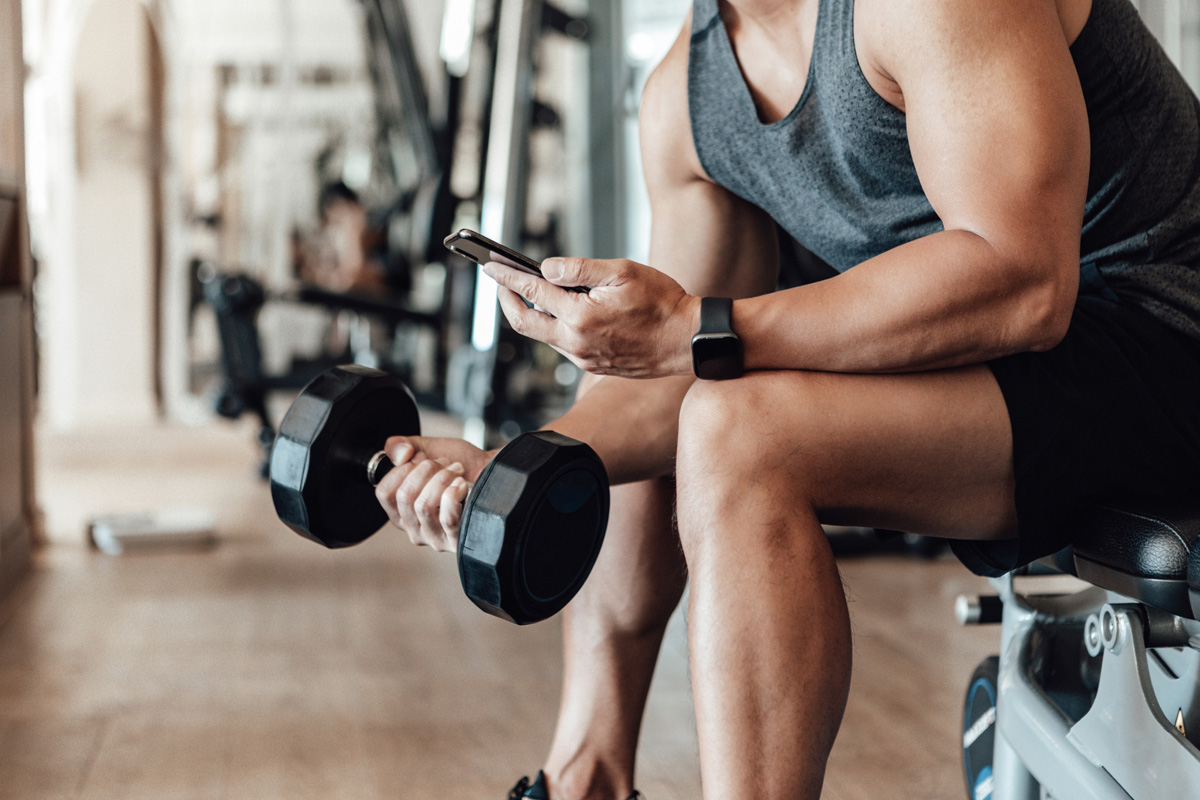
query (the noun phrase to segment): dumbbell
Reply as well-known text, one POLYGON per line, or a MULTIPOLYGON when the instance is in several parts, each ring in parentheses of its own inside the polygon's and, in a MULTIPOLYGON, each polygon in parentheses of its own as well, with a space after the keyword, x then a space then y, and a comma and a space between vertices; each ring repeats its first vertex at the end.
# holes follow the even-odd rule
MULTIPOLYGON (((601 460, 588 445, 553 432, 538 431, 522 434, 505 446, 482 472, 467 496, 460 524, 457 554, 460 578, 466 595, 484 611, 519 624, 537 622, 558 613, 582 587, 602 546, 609 510, 608 478, 601 460)), ((291 405, 282 422, 270 455, 270 485, 277 516, 295 532, 330 549, 350 546, 369 538, 387 522, 387 515, 376 499, 374 488, 393 465, 381 448, 389 435, 420 435, 419 413, 411 394, 401 380, 382 371, 351 365, 330 369, 310 382, 291 405)))

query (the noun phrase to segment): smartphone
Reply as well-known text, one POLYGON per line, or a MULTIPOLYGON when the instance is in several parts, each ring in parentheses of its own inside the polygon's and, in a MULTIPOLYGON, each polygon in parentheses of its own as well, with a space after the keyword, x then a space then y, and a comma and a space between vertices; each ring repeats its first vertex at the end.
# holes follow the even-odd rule
MULTIPOLYGON (((542 278, 540 263, 525 255, 491 240, 476 232, 468 229, 461 229, 444 239, 444 246, 451 250, 480 265, 492 261, 501 263, 542 278)), ((573 291, 587 293, 588 287, 565 287, 573 291)))
POLYGON ((540 263, 518 252, 491 240, 474 231, 467 229, 462 229, 444 238, 444 245, 449 249, 480 265, 493 261, 506 264, 522 271, 542 277, 540 263))

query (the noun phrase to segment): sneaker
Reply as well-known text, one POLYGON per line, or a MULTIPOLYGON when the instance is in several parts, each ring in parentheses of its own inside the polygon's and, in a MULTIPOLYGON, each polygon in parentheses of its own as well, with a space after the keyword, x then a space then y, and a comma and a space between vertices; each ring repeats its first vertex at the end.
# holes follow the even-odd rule
MULTIPOLYGON (((545 784, 544 772, 539 771, 532 784, 527 776, 522 777, 508 794, 507 800, 549 800, 548 791, 545 784)), ((644 800, 644 796, 636 790, 627 800, 644 800)))
POLYGON ((535 780, 531 784, 527 776, 523 776, 508 794, 507 800, 549 800, 548 791, 545 784, 544 772, 539 771, 535 780))

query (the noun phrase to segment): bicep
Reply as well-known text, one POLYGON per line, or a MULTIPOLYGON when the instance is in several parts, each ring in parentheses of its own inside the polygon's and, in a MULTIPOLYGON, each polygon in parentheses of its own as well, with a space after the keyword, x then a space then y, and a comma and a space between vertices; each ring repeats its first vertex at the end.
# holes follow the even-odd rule
POLYGON ((745 297, 767 293, 775 289, 779 262, 777 233, 773 221, 762 211, 712 184, 698 181, 660 193, 657 201, 653 199, 650 247, 650 265, 673 276, 691 295, 745 297))
POLYGON ((692 295, 746 297, 773 291, 778 273, 778 245, 775 224, 766 213, 712 182, 703 172, 691 135, 687 101, 687 54, 689 19, 674 46, 650 78, 645 90, 640 121, 641 156, 652 210, 649 265, 672 276, 692 295))
POLYGON ((1063 264, 1077 257, 1089 162, 1087 114, 1076 72, 1054 4, 1043 0, 916 0, 930 14, 908 29, 921 42, 904 44, 905 55, 897 55, 894 76, 903 93, 912 157, 927 197, 948 230, 963 230, 979 235, 999 250, 1019 252, 1032 249, 1063 264))

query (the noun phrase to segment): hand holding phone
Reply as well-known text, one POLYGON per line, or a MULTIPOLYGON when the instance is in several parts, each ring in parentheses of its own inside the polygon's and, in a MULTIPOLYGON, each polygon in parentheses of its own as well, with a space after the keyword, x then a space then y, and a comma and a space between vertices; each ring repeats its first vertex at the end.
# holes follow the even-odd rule
POLYGON ((690 297, 678 281, 651 267, 626 260, 562 259, 561 264, 567 281, 590 282, 598 290, 592 293, 587 286, 565 287, 528 280, 528 275, 543 277, 540 263, 469 230, 461 230, 443 240, 447 247, 484 268, 506 291, 499 294, 499 305, 513 329, 525 337, 546 343, 588 372, 632 378, 647 378, 692 374, 692 353, 687 344, 693 336, 700 298, 690 297), (561 293, 564 288, 589 295, 585 298, 561 293), (490 262, 497 262, 509 268, 485 267, 490 262))

